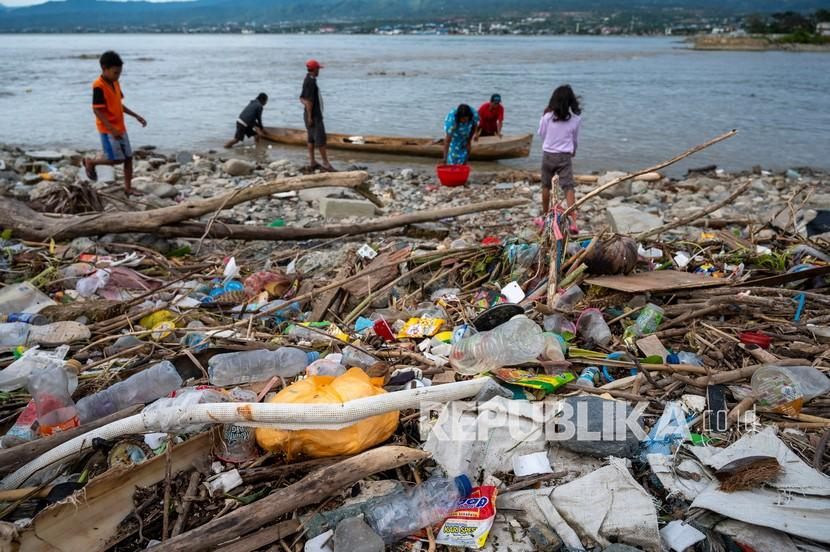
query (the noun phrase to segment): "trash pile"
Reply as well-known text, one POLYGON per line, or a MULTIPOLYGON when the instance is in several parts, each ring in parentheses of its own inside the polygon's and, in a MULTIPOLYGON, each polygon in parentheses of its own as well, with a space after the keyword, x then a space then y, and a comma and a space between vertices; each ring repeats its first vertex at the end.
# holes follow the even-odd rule
MULTIPOLYGON (((830 357, 830 251, 826 237, 807 231, 795 195, 786 210, 767 214, 765 222, 717 222, 708 214, 624 232, 597 221, 584 235, 567 235, 561 212, 535 225, 529 217, 502 228, 439 238, 395 234, 261 248, 245 242, 196 239, 160 253, 149 244, 87 239, 31 241, 3 232, 0 298, 0 446, 0 543, 23 550, 252 550, 363 551, 463 548, 489 550, 819 550, 830 546, 830 357)), ((801 192, 827 194, 821 181, 801 192)))

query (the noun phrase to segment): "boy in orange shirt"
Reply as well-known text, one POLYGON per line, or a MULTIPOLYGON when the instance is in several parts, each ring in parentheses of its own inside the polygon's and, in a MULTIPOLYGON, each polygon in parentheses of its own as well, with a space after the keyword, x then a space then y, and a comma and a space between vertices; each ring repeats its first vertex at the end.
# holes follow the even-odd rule
POLYGON ((123 93, 118 82, 123 68, 123 62, 119 55, 113 51, 107 51, 100 57, 101 75, 93 83, 93 97, 92 106, 96 119, 96 124, 102 143, 104 157, 92 159, 84 159, 83 163, 87 176, 92 180, 97 180, 96 166, 124 164, 124 182, 126 195, 139 194, 131 189, 132 171, 132 152, 124 120, 124 114, 132 116, 145 128, 147 124, 145 119, 122 104, 123 93))

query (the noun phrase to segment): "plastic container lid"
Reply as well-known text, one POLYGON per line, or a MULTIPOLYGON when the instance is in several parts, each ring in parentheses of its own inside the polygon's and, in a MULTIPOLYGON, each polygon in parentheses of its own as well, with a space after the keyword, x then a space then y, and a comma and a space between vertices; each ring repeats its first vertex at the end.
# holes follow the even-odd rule
POLYGON ((455 482, 459 490, 464 498, 468 497, 471 493, 473 488, 472 484, 469 478, 465 473, 461 475, 456 477, 455 482))
POLYGON ((769 349, 771 342, 771 338, 761 332, 744 332, 739 335, 741 343, 749 345, 757 345, 765 349, 769 349))

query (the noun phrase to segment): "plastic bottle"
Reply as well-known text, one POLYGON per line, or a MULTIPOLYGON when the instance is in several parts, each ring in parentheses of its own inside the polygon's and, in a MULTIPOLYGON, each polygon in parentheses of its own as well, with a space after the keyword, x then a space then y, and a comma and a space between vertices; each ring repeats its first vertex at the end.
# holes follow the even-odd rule
POLYGON ((610 329, 604 319, 600 310, 595 308, 590 308, 583 311, 577 322, 577 329, 579 334, 584 340, 592 342, 601 347, 605 347, 610 344, 612 337, 610 329))
POLYGON ((543 323, 544 331, 572 337, 576 335, 576 328, 575 324, 571 322, 564 316, 560 314, 544 315, 543 323))
POLYGON ((665 313, 663 309, 649 302, 641 311, 636 320, 635 323, 642 335, 648 335, 654 333, 657 329, 662 321, 665 313))
POLYGON ((570 310, 584 298, 584 293, 578 285, 573 285, 559 295, 555 302, 554 308, 560 310, 570 310))
POLYGON ((460 373, 466 375, 474 375, 497 367, 515 365, 535 360, 544 351, 544 338, 542 329, 525 315, 517 315, 505 323, 489 331, 479 333, 460 340, 453 347, 450 357, 451 365, 460 373))
POLYGON ((600 368, 593 366, 589 366, 584 369, 575 383, 577 386, 584 387, 588 387, 592 388, 595 387, 595 383, 599 376, 600 368))
POLYGON ((366 370, 378 362, 378 360, 372 356, 365 353, 353 347, 349 346, 343 350, 341 364, 347 367, 357 367, 366 370))
POLYGON ((38 326, 47 324, 48 320, 45 316, 33 313, 11 313, 4 315, 0 315, 0 323, 15 322, 20 322, 32 325, 36 325, 38 326))
POLYGON ((59 363, 62 361, 69 350, 69 346, 62 346, 52 351, 43 351, 36 347, 26 350, 22 356, 0 372, 0 391, 8 392, 16 390, 25 386, 30 375, 35 369, 44 367, 53 362, 59 363))
POLYGON ((543 354, 546 359, 552 361, 564 361, 567 350, 568 349, 567 344, 563 337, 554 333, 546 332, 543 334, 544 338, 544 349, 543 354))
POLYGON ((0 347, 15 347, 27 344, 29 334, 31 326, 23 322, 10 322, 0 324, 0 347))
POLYGON ((110 277, 109 271, 103 270, 98 270, 91 275, 80 279, 76 285, 76 290, 81 297, 88 298, 92 296, 100 289, 106 286, 109 281, 110 277))
POLYGON ((339 376, 346 373, 347 368, 338 362, 326 359, 319 359, 308 365, 306 369, 306 374, 309 376, 339 376))
POLYGON ((703 366, 701 359, 694 353, 683 351, 679 351, 681 352, 669 354, 666 359, 668 364, 678 364, 699 366, 703 366))
POLYGON ((371 511, 366 513, 365 520, 370 527, 389 544, 396 542, 422 528, 443 520, 457 508, 459 501, 464 500, 472 490, 472 485, 466 474, 452 479, 433 477, 408 491, 400 491, 384 496, 371 511))
POLYGON ((76 403, 81 422, 84 423, 98 419, 133 405, 148 403, 165 396, 171 392, 180 388, 183 382, 174 365, 168 361, 163 361, 97 393, 83 398, 76 403))
POLYGON ((751 379, 751 385, 759 406, 787 415, 793 416, 798 414, 805 402, 830 390, 830 380, 821 372, 810 366, 787 366, 769 365, 756 370, 751 379))
POLYGON ((35 369, 29 377, 27 384, 28 389, 36 406, 40 435, 47 436, 76 427, 80 425, 78 413, 74 402, 71 397, 69 377, 63 366, 56 362, 50 362, 45 366, 35 369))
POLYGON ((222 387, 262 381, 266 381, 275 376, 280 376, 286 378, 295 376, 301 373, 308 365, 319 357, 319 353, 313 352, 307 353, 299 349, 290 347, 281 347, 274 351, 263 349, 216 355, 209 360, 208 374, 210 383, 222 387))

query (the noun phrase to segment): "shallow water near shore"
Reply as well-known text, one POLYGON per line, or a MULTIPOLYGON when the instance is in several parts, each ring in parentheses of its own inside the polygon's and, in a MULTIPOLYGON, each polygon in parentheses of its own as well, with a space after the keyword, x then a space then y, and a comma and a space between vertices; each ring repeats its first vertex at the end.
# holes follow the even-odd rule
MULTIPOLYGON (((146 130, 127 120, 133 147, 151 143, 166 151, 201 151, 219 147, 232 134, 234 120, 247 101, 263 90, 272 98, 264 114, 265 125, 300 127, 303 111, 298 99, 306 58, 315 57, 327 65, 319 81, 325 100, 327 128, 334 133, 439 136, 445 112, 462 101, 478 106, 493 92, 501 92, 507 112, 506 134, 533 132, 553 87, 569 81, 584 101, 584 128, 575 167, 578 172, 645 167, 732 128, 740 129, 740 135, 692 158, 673 170, 713 163, 730 170, 760 165, 775 169, 799 166, 830 168, 827 152, 830 134, 830 54, 775 52, 697 52, 676 38, 594 37, 484 37, 287 35, 88 35, 0 35, 0 120, 0 142, 47 147, 94 148, 99 144, 89 106, 91 81, 98 75, 96 55, 107 48, 123 54, 125 104, 149 119, 146 130)), ((331 152, 337 163, 358 162, 377 166, 428 165, 435 161, 331 152)), ((275 158, 303 159, 303 149, 274 146, 258 153, 275 158)), ((536 167, 541 157, 537 140, 530 158, 499 163, 507 167, 536 167)))

